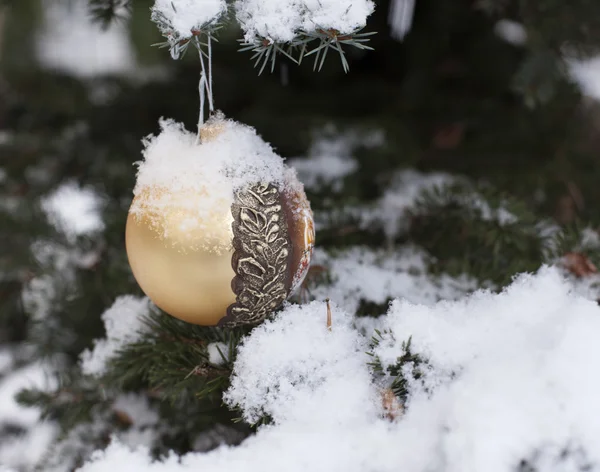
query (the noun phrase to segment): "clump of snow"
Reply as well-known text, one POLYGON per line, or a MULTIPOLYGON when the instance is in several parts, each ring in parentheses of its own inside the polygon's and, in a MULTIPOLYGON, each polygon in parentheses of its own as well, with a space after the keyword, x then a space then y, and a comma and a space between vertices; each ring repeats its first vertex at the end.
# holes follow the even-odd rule
MULTIPOLYGON (((418 202, 426 193, 445 188, 453 184, 464 183, 464 179, 459 176, 439 172, 423 173, 409 168, 398 172, 393 177, 389 186, 377 203, 375 207, 356 209, 352 212, 359 216, 361 229, 365 229, 374 225, 382 227, 387 237, 391 239, 408 230, 410 223, 410 211, 415 209, 418 202)), ((518 218, 504 207, 492 208, 486 200, 476 190, 472 189, 453 199, 466 208, 477 212, 478 216, 484 220, 492 220, 504 225, 515 223, 518 218)))
POLYGON ((256 38, 266 39, 272 42, 290 42, 302 33, 313 33, 320 29, 326 30, 333 29, 343 34, 349 34, 364 27, 367 19, 372 13, 374 9, 374 3, 370 0, 236 0, 235 5, 236 16, 244 31, 246 41, 251 42, 256 38))
POLYGON ((405 353, 401 343, 411 337, 411 350, 430 363, 421 380, 410 378, 410 369, 403 371, 408 381, 409 398, 404 415, 392 423, 384 418, 377 397, 379 390, 366 369, 365 340, 354 330, 352 318, 333 306, 333 330, 325 329, 325 304, 316 302, 303 306, 288 306, 279 316, 255 329, 243 343, 235 367, 234 380, 225 400, 242 408, 245 419, 254 420, 268 413, 274 421, 236 447, 222 447, 207 453, 195 453, 153 461, 147 448, 131 449, 116 440, 104 451, 97 451, 81 472, 130 471, 171 472, 212 471, 363 472, 367 469, 382 472, 472 471, 515 472, 526 460, 533 469, 551 472, 598 469, 600 465, 600 415, 595 415, 600 379, 595 373, 600 367, 600 345, 596 339, 600 329, 600 306, 573 293, 571 285, 554 269, 543 268, 537 275, 522 275, 500 295, 483 291, 461 300, 426 306, 396 300, 386 316, 380 318, 384 338, 375 351, 385 365, 392 365, 405 353))
POLYGON ((298 171, 299 176, 302 180, 307 188, 313 188, 317 189, 323 185, 329 185, 334 192, 338 192, 342 189, 343 183, 343 178, 355 172, 358 167, 358 163, 354 158, 333 154, 327 154, 314 154, 307 158, 290 160, 290 164, 298 171))
POLYGON ((376 402, 370 391, 369 375, 366 364, 366 345, 352 326, 352 317, 333 304, 333 330, 328 330, 326 323, 327 308, 324 302, 313 302, 304 306, 290 305, 274 320, 258 326, 239 348, 231 380, 231 387, 224 395, 225 402, 232 407, 242 408, 244 420, 254 423, 264 416, 270 416, 275 423, 293 422, 310 428, 315 415, 319 417, 319 424, 352 424, 355 418, 366 413, 377 414, 376 402))
MULTIPOLYGON (((76 289, 75 273, 74 269, 77 250, 71 250, 55 242, 43 240, 38 240, 31 244, 31 252, 37 263, 49 271, 33 278, 24 285, 22 296, 23 304, 26 312, 36 321, 47 320, 60 296, 66 290, 72 291, 76 289)), ((40 323, 39 327, 44 326, 40 323)))
POLYGON ((69 182, 61 185, 54 192, 42 199, 41 205, 51 224, 61 231, 73 242, 78 236, 95 233, 104 229, 104 223, 101 217, 103 198, 91 188, 81 188, 76 182, 69 182))
POLYGON ((220 342, 216 342, 214 343, 210 343, 207 347, 209 358, 209 363, 216 365, 221 365, 225 363, 228 359, 229 353, 229 347, 227 344, 220 342))
POLYGON ((18 404, 15 397, 22 389, 34 388, 42 390, 52 390, 57 384, 50 374, 48 366, 41 363, 34 363, 27 366, 17 369, 0 379, 0 423, 6 423, 20 426, 26 428, 34 425, 40 418, 40 413, 38 409, 34 407, 25 407, 18 404))
POLYGON ((581 59, 567 58, 566 60, 571 77, 579 86, 583 94, 593 99, 600 100, 600 56, 596 56, 588 59, 581 59))
MULTIPOLYGON (((35 261, 46 271, 26 282, 22 292, 23 304, 26 312, 36 321, 46 320, 55 308, 60 299, 76 292, 78 288, 75 268, 80 267, 90 267, 98 258, 97 251, 84 252, 80 248, 62 245, 50 240, 39 239, 33 242, 30 249, 35 261)), ((34 324, 32 330, 45 329, 45 323, 34 324)))
POLYGON ((486 200, 480 195, 480 194, 473 192, 466 195, 458 201, 465 207, 478 212, 478 216, 483 220, 488 221, 495 221, 502 225, 509 225, 517 222, 518 218, 507 209, 505 207, 501 206, 497 208, 492 208, 486 200))
POLYGON ((157 23, 163 32, 167 34, 174 34, 177 39, 185 39, 189 38, 193 35, 193 31, 199 31, 208 25, 216 23, 227 10, 227 4, 225 0, 156 0, 152 10, 152 20, 157 23))
POLYGON ((144 162, 139 163, 136 189, 155 186, 178 190, 192 189, 201 192, 219 193, 217 187, 223 186, 229 191, 226 195, 230 198, 233 191, 260 181, 283 184, 285 169, 282 159, 273 151, 272 147, 258 136, 254 129, 231 120, 216 118, 215 127, 222 127, 213 138, 201 144, 196 143, 196 134, 186 131, 182 125, 170 120, 161 120, 161 134, 145 140, 144 162))
POLYGON ((45 319, 52 313, 53 305, 58 296, 57 281, 50 274, 46 274, 34 278, 25 285, 22 295, 23 303, 25 310, 35 320, 41 320, 45 319))
POLYGON ((145 327, 143 321, 150 311, 150 301, 146 298, 125 295, 117 298, 112 306, 102 314, 106 332, 106 339, 97 340, 92 351, 88 350, 84 351, 81 356, 81 366, 84 374, 98 376, 103 375, 106 371, 108 361, 123 347, 127 344, 135 342, 143 335, 145 327))
POLYGON ((7 466, 14 467, 14 470, 34 470, 37 464, 42 461, 49 448, 58 435, 59 431, 58 425, 46 422, 40 422, 21 435, 5 439, 0 444, 0 471, 3 471, 2 466, 7 466))
POLYGON ((289 173, 282 159, 273 150, 252 128, 230 120, 215 118, 208 126, 215 126, 217 130, 210 139, 198 145, 196 134, 186 131, 182 125, 169 120, 161 121, 161 134, 145 139, 144 161, 140 162, 134 195, 144 197, 135 199, 130 210, 133 215, 139 214, 154 217, 157 231, 168 231, 168 225, 162 226, 160 222, 169 215, 170 210, 175 209, 187 215, 179 224, 183 234, 200 234, 208 241, 207 246, 226 251, 230 247, 216 247, 227 242, 228 238, 223 237, 222 231, 229 232, 232 218, 230 209, 234 199, 234 192, 256 183, 271 183, 283 191, 298 184, 289 181, 289 173))
POLYGON ((130 447, 144 446, 153 447, 160 434, 158 427, 159 419, 159 414, 150 405, 147 397, 135 394, 126 394, 118 397, 113 405, 113 410, 124 417, 125 421, 129 420, 131 423, 130 427, 118 434, 119 440, 130 447))
POLYGON ((583 247, 596 249, 600 248, 600 234, 598 231, 591 228, 584 228, 581 233, 582 238, 581 245, 583 247))
POLYGON ((525 44, 527 40, 527 32, 522 24, 508 19, 502 19, 497 22, 494 27, 495 34, 507 42, 516 46, 521 46, 525 44))
POLYGON ((143 427, 155 425, 159 420, 159 415, 149 404, 147 397, 130 393, 121 395, 116 399, 113 405, 114 410, 126 415, 136 427, 143 427))
POLYGON ((412 389, 407 424, 413 423, 417 416, 437 415, 436 422, 420 432, 428 434, 443 454, 446 470, 478 470, 505 471, 545 448, 561 450, 574 443, 587 453, 588 460, 600 466, 600 451, 596 445, 600 429, 600 418, 589 413, 595 408, 595 394, 600 386, 600 378, 589 374, 600 365, 600 348, 595 338, 600 329, 600 308, 596 303, 577 296, 555 269, 543 268, 537 276, 522 275, 500 295, 480 292, 465 300, 428 307, 415 305, 399 300, 393 303, 383 327, 390 332, 375 351, 385 365, 392 365, 403 352, 398 340, 412 339, 411 350, 427 359, 432 367, 427 371, 428 383, 447 383, 432 393, 412 389))
POLYGON ((366 228, 375 222, 382 224, 387 237, 393 237, 408 228, 409 222, 407 211, 414 207, 418 199, 425 192, 448 185, 456 181, 456 177, 445 173, 433 173, 425 174, 411 169, 398 172, 394 177, 391 184, 384 194, 375 208, 363 214, 361 226, 366 228))
MULTIPOLYGON (((380 304, 394 298, 403 298, 415 303, 431 305, 442 299, 457 299, 476 289, 478 285, 475 280, 465 276, 455 278, 444 274, 436 276, 430 274, 428 269, 429 255, 414 246, 408 246, 393 250, 376 250, 366 247, 354 247, 331 254, 316 248, 313 264, 327 268, 331 280, 331 284, 320 284, 311 289, 311 295, 320 300, 330 299, 335 300, 348 312, 355 313, 359 307, 361 301, 380 304)), ((376 316, 382 313, 369 313, 376 316)))
POLYGON ((306 158, 289 159, 289 164, 297 170, 299 177, 306 187, 314 190, 318 190, 327 185, 335 192, 339 192, 342 188, 344 178, 357 170, 358 163, 351 154, 360 146, 371 148, 382 146, 384 142, 384 134, 378 130, 365 133, 354 129, 344 133, 336 132, 334 128, 328 127, 312 143, 306 158))

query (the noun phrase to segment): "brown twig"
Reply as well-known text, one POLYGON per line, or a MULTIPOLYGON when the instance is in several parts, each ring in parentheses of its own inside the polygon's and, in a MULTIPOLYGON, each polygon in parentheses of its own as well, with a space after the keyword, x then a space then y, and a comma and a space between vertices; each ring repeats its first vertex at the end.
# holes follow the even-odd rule
POLYGON ((403 407, 394 393, 393 390, 388 388, 381 392, 382 397, 382 401, 383 407, 386 413, 387 418, 392 421, 399 417, 403 412, 403 407))
POLYGON ((186 379, 192 376, 198 376, 210 378, 215 378, 221 375, 229 375, 230 371, 227 369, 221 369, 210 366, 204 365, 197 365, 189 372, 185 378, 186 379))

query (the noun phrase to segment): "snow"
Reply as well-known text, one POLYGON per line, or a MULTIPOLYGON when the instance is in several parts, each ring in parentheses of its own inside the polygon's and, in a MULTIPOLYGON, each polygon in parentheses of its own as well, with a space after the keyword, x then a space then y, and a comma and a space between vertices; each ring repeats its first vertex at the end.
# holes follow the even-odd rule
POLYGON ((383 196, 372 211, 363 213, 361 226, 365 228, 376 222, 382 224, 386 235, 391 238, 408 229, 409 222, 408 211, 415 206, 417 201, 425 191, 430 191, 454 183, 458 178, 446 173, 437 172, 431 173, 422 173, 411 169, 398 172, 393 178, 391 184, 385 191, 383 196))
POLYGON ((226 11, 227 5, 225 0, 156 0, 152 9, 152 20, 158 24, 165 34, 174 33, 175 37, 179 39, 191 38, 194 30, 198 31, 209 25, 216 23, 226 11), (161 27, 161 23, 166 23, 165 27, 161 27))
POLYGON ((508 19, 502 19, 495 24, 494 29, 496 35, 512 45, 521 46, 525 44, 527 40, 527 32, 522 24, 508 19))
POLYGON ((392 37, 397 40, 402 40, 411 29, 413 20, 415 4, 415 0, 391 0, 388 18, 388 22, 390 26, 392 37))
POLYGON ((20 426, 24 428, 35 425, 40 418, 40 414, 37 408, 24 407, 18 404, 14 396, 25 388, 37 388, 42 390, 55 388, 55 383, 49 374, 47 366, 40 363, 34 363, 29 365, 15 370, 4 377, 0 378, 0 425, 5 424, 12 424, 20 426))
POLYGON ((106 331, 106 339, 97 340, 92 351, 87 350, 82 353, 81 360, 82 371, 87 375, 100 376, 106 372, 107 362, 123 347, 127 344, 135 342, 143 335, 145 327, 143 321, 150 311, 150 301, 146 298, 126 295, 118 297, 110 308, 103 313, 102 317, 106 331))
MULTIPOLYGON (((457 278, 453 278, 447 275, 433 276, 428 273, 429 255, 414 246, 407 246, 391 250, 376 250, 366 247, 355 247, 329 254, 319 248, 315 249, 314 265, 327 267, 332 280, 330 284, 322 284, 310 289, 311 295, 320 300, 330 299, 335 300, 348 312, 355 313, 359 307, 361 301, 383 304, 394 298, 404 298, 414 303, 430 305, 442 299, 454 299, 459 298, 477 287, 476 281, 465 276, 457 278)), ((379 315, 383 313, 371 313, 371 315, 379 315)))
POLYGON ((335 192, 341 191, 343 187, 343 179, 358 170, 358 161, 352 157, 354 152, 360 146, 370 149, 382 146, 384 142, 384 134, 380 131, 361 132, 353 129, 342 133, 327 125, 314 139, 309 149, 307 157, 288 160, 289 165, 297 170, 299 178, 307 188, 314 190, 321 190, 325 187, 335 192))
POLYGON ((343 34, 350 34, 364 27, 367 19, 374 10, 374 3, 370 0, 236 0, 234 6, 237 18, 245 34, 244 38, 246 42, 252 42, 256 39, 266 39, 272 42, 290 42, 303 33, 313 33, 320 29, 326 30, 334 29, 343 34))
POLYGON ((318 188, 324 185, 329 185, 334 192, 340 192, 343 186, 343 178, 353 173, 359 165, 355 159, 334 154, 314 154, 310 158, 290 160, 290 163, 298 172, 299 177, 307 188, 318 188))
POLYGON ((13 364, 13 354, 11 350, 3 348, 0 348, 0 375, 1 375, 9 371, 13 364))
POLYGON ((17 470, 33 470, 36 465, 43 459, 49 448, 58 435, 59 429, 56 424, 45 422, 41 422, 34 427, 22 434, 18 436, 4 440, 0 445, 0 471, 2 471, 2 465, 13 467, 17 470), (22 451, 27 451, 26 455, 22 451))
POLYGON ((229 347, 227 344, 220 342, 216 342, 214 343, 210 343, 207 347, 209 358, 209 363, 216 365, 221 365, 225 363, 228 359, 229 351, 229 347))
POLYGON ((575 471, 583 464, 596 471, 600 466, 600 416, 595 414, 600 380, 594 373, 600 368, 600 345, 596 342, 600 326, 600 306, 574 293, 570 282, 562 277, 557 269, 543 267, 537 274, 521 275, 501 294, 481 291, 459 300, 420 306, 399 298, 393 302, 387 314, 378 319, 383 339, 374 351, 385 365, 391 365, 404 353, 403 342, 411 337, 411 351, 427 361, 421 380, 410 376, 411 369, 402 370, 408 382, 409 395, 405 413, 393 422, 383 417, 380 394, 386 383, 374 382, 367 368, 366 344, 368 340, 355 329, 353 317, 333 303, 333 330, 326 329, 326 305, 321 301, 301 306, 289 305, 274 319, 256 328, 243 342, 235 362, 232 383, 224 398, 229 404, 241 407, 244 418, 253 422, 267 414, 273 420, 239 446, 153 461, 146 448, 132 449, 116 440, 104 451, 97 451, 80 472, 138 472, 236 471, 341 472, 387 471, 425 472, 430 470, 512 472, 524 461, 544 472, 575 471))
POLYGON ((566 59, 570 74, 572 78, 580 87, 583 94, 596 100, 600 100, 600 56, 596 56, 591 58, 578 60, 574 59, 566 59))
POLYGON ((157 428, 159 421, 159 414, 150 405, 147 397, 130 393, 121 395, 117 399, 113 405, 113 410, 125 419, 130 421, 131 426, 117 435, 120 441, 130 447, 144 446, 153 447, 160 434, 157 428))
POLYGON ((370 389, 370 378, 366 363, 366 344, 352 327, 352 317, 332 304, 332 331, 326 328, 326 305, 322 302, 313 302, 306 305, 291 305, 273 321, 268 321, 257 327, 239 348, 229 389, 224 396, 225 402, 231 407, 241 407, 245 421, 254 423, 264 416, 270 416, 275 424, 293 423, 302 428, 314 429, 315 416, 320 427, 354 423, 356 418, 366 414, 377 415, 378 407, 374 396, 370 389))
POLYGON ((63 184, 52 193, 41 200, 41 206, 51 224, 58 230, 63 232, 72 243, 78 236, 96 233, 105 229, 101 214, 103 198, 91 188, 81 188, 76 182, 68 182, 63 184))
POLYGON ((24 286, 22 293, 22 298, 25 310, 35 321, 46 321, 35 326, 34 329, 43 329, 49 317, 53 312, 59 299, 67 293, 74 294, 78 288, 76 274, 76 267, 89 267, 97 261, 98 257, 97 251, 86 252, 76 247, 63 245, 51 240, 40 239, 33 242, 30 249, 33 257, 37 264, 45 269, 44 273, 30 279, 24 286))
POLYGON ((144 198, 134 200, 130 210, 132 214, 152 215, 153 223, 160 229, 160 221, 174 207, 190 216, 182 219, 180 228, 184 234, 203 234, 207 246, 216 251, 228 251, 231 239, 229 235, 232 218, 230 209, 234 199, 234 192, 261 182, 274 184, 282 191, 302 189, 293 173, 267 143, 263 141, 253 128, 228 120, 217 118, 207 125, 221 130, 212 139, 196 144, 196 134, 186 131, 182 125, 169 120, 161 120, 161 134, 145 140, 144 162, 140 162, 134 195, 144 194, 144 198))
POLYGON ((445 471, 474 470, 504 471, 539 451, 543 454, 545 448, 556 451, 571 445, 583 448, 591 462, 600 465, 600 451, 597 446, 600 418, 590 412, 595 410, 595 393, 600 386, 598 377, 590 374, 600 362, 600 349, 595 339, 600 325, 600 309, 596 303, 577 296, 555 269, 543 268, 536 276, 522 275, 506 290, 498 295, 481 292, 464 301, 438 304, 435 308, 414 305, 401 301, 394 302, 382 327, 390 333, 376 351, 385 364, 392 364, 401 352, 397 340, 412 337, 412 351, 426 357, 432 367, 426 374, 426 384, 439 386, 428 394, 413 386, 409 404, 410 422, 427 409, 439 416, 436 427, 444 427, 447 432, 435 437, 433 425, 428 429, 429 440, 437 440, 445 462, 445 471))
POLYGON ((27 283, 23 290, 22 297, 25 310, 31 315, 33 319, 37 321, 47 319, 52 312, 53 304, 56 300, 57 296, 57 281, 51 275, 47 274, 35 277, 27 283))
POLYGON ((236 430, 232 425, 216 424, 213 427, 198 434, 194 440, 192 446, 192 450, 200 452, 204 452, 212 450, 222 445, 229 444, 237 444, 241 442, 245 439, 245 435, 242 431, 236 430))
MULTIPOLYGON (((344 208, 342 214, 360 219, 360 228, 365 229, 375 226, 382 228, 387 237, 391 240, 409 229, 411 220, 410 215, 411 211, 415 210, 418 202, 426 193, 445 188, 453 184, 465 183, 467 182, 463 177, 440 172, 423 173, 412 169, 400 170, 392 177, 391 182, 374 206, 366 206, 355 208, 344 208)), ((514 224, 518 219, 501 204, 498 208, 492 208, 483 196, 474 189, 469 189, 465 187, 466 191, 453 199, 466 208, 475 211, 480 219, 495 221, 502 225, 514 224)))
POLYGON ((106 31, 98 24, 94 23, 90 17, 86 2, 77 2, 44 2, 44 26, 36 41, 36 50, 38 59, 43 67, 64 72, 79 78, 87 79, 102 75, 134 75, 140 72, 127 29, 127 25, 123 23, 114 24, 106 31))
POLYGON ((151 408, 147 398, 143 396, 130 393, 121 395, 117 398, 113 405, 113 409, 126 415, 136 427, 141 427, 151 426, 158 423, 159 419, 158 413, 151 408))

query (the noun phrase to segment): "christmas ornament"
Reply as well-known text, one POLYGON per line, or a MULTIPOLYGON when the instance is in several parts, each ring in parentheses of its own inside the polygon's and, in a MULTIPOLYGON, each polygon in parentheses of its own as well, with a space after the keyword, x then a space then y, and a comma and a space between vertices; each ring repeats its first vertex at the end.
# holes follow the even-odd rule
POLYGON ((312 213, 302 186, 293 171, 285 166, 282 159, 250 128, 225 118, 214 109, 212 67, 212 44, 215 22, 224 11, 225 2, 216 2, 211 11, 185 3, 160 0, 156 2, 152 17, 166 37, 173 56, 178 58, 191 44, 198 50, 201 69, 199 85, 200 109, 197 136, 171 120, 162 120, 160 134, 145 141, 144 159, 140 164, 126 228, 126 249, 133 274, 143 291, 160 308, 175 317, 193 324, 231 326, 260 322, 283 303, 301 284, 308 271, 315 239, 312 213), (204 124, 205 104, 209 107, 210 120, 204 124))
POLYGON ((143 291, 160 308, 174 317, 194 324, 229 326, 260 322, 287 299, 301 284, 308 271, 315 237, 312 213, 302 187, 295 175, 260 137, 250 128, 217 115, 200 127, 199 139, 172 121, 163 122, 161 134, 146 141, 145 161, 139 164, 138 179, 126 226, 126 248, 132 272, 143 291))

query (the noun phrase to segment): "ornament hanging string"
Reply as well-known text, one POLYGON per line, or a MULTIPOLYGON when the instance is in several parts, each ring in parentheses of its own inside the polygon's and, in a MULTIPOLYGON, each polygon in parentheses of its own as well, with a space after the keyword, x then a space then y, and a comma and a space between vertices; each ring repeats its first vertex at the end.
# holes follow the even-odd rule
POLYGON ((200 131, 204 122, 204 109, 206 100, 208 99, 209 111, 209 115, 214 112, 214 104, 212 86, 213 86, 212 73, 212 47, 211 36, 209 33, 207 43, 208 54, 202 51, 199 39, 197 39, 198 43, 198 47, 201 66, 201 74, 199 84, 200 105, 200 109, 198 127, 197 143, 200 144, 201 140, 200 131), (207 55, 208 64, 208 68, 205 66, 204 55, 207 55))

